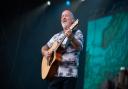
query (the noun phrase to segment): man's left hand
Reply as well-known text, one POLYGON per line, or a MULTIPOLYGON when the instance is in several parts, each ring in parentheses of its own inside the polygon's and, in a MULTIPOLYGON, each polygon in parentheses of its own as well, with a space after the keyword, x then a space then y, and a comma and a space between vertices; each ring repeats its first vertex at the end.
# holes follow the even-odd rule
POLYGON ((72 37, 72 30, 68 29, 64 31, 65 34, 69 39, 71 35, 72 37))

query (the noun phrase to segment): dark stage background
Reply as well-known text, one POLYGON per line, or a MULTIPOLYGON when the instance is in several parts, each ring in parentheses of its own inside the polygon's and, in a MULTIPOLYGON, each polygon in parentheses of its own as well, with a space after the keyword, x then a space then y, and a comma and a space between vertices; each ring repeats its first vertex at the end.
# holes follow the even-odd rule
MULTIPOLYGON (((69 0, 72 2, 70 7, 65 4, 65 0, 51 0, 51 6, 47 6, 46 3, 47 0, 14 0, 7 0, 5 1, 0 1, 0 13, 1 11, 0 18, 0 78, 1 76, 0 81, 1 81, 0 85, 0 89, 47 89, 47 81, 43 81, 41 78, 41 47, 50 39, 52 35, 62 30, 61 26, 60 21, 61 12, 65 9, 69 9, 74 12, 75 17, 79 19, 80 21, 79 27, 82 31, 84 35, 84 49, 81 53, 80 59, 79 76, 78 82, 77 85, 77 89, 92 89, 84 86, 86 86, 86 64, 86 54, 87 36, 88 22, 94 20, 119 13, 126 12, 128 11, 128 5, 127 7, 128 1, 126 0, 86 0, 82 2, 79 0, 69 0)), ((87 78, 89 78, 88 75, 87 78)))

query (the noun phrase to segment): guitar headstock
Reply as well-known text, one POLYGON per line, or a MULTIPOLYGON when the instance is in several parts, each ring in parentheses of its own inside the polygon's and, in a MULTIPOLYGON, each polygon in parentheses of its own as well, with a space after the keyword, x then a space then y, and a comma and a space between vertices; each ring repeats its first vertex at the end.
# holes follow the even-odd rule
POLYGON ((72 30, 78 25, 79 21, 78 19, 70 26, 70 30, 72 30))

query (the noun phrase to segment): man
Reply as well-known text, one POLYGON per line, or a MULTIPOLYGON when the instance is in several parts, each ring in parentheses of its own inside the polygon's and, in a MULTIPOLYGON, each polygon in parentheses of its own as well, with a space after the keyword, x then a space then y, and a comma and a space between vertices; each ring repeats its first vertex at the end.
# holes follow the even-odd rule
POLYGON ((51 53, 48 52, 48 49, 52 47, 52 45, 56 40, 60 38, 63 33, 64 35, 65 33, 66 37, 62 43, 61 45, 63 52, 61 62, 59 65, 57 72, 55 75, 55 77, 49 80, 49 85, 48 89, 75 89, 75 87, 78 75, 79 56, 81 49, 82 51, 83 45, 83 36, 82 32, 78 29, 76 29, 72 31, 69 29, 71 25, 72 25, 75 20, 73 15, 71 11, 69 10, 65 10, 62 12, 61 19, 61 24, 63 29, 64 30, 56 34, 49 40, 47 44, 42 47, 41 52, 42 50, 42 55, 46 57, 46 58, 51 56, 51 53))

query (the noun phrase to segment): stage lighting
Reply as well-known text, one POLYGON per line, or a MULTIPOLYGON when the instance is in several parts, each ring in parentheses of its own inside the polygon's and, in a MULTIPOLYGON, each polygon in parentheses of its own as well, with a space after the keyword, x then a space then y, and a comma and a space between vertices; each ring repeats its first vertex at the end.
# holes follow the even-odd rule
POLYGON ((68 6, 70 6, 71 2, 68 0, 66 2, 67 7, 68 6))
POLYGON ((51 4, 51 2, 49 1, 47 1, 47 5, 50 6, 51 4))
POLYGON ((84 2, 86 0, 81 0, 81 2, 84 2))

